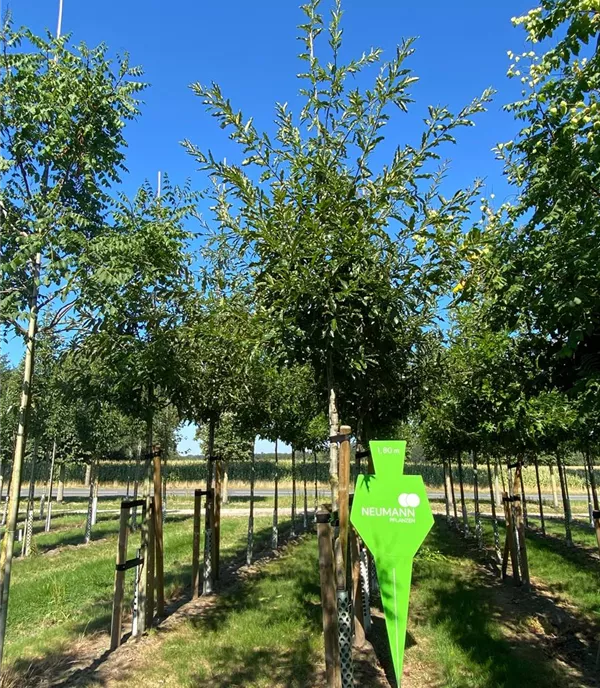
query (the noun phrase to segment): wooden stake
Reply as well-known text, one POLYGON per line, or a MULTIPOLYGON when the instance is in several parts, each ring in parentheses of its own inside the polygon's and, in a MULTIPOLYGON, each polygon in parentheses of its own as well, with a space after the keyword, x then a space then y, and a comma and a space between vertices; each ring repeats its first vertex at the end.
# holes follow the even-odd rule
MULTIPOLYGON (((514 503, 515 519, 515 526, 518 539, 522 582, 528 587, 530 583, 528 560, 525 533, 525 528, 521 503, 521 499, 515 499, 514 503)), ((519 487, 522 486, 522 465, 520 461, 515 470, 513 493, 515 495, 519 495, 519 487)))
POLYGON ((534 458, 534 463, 536 475, 536 480, 538 496, 538 500, 540 512, 541 524, 541 530, 543 535, 546 536, 545 521, 543 507, 543 503, 539 473, 539 466, 538 459, 534 458))
POLYGON ((199 596, 201 592, 200 577, 200 537, 201 505, 201 490, 196 489, 194 495, 193 535, 192 568, 192 595, 194 599, 199 596))
POLYGON ((148 518, 148 538, 147 557, 148 561, 146 585, 146 618, 145 627, 149 629, 152 625, 154 617, 154 596, 155 546, 154 517, 154 509, 149 497, 150 504, 148 508, 149 513, 148 518))
POLYGON ((214 510, 213 533, 213 575, 215 580, 219 580, 220 556, 221 511, 223 482, 223 463, 220 459, 215 462, 215 487, 214 510))
POLYGON ((457 505, 455 493, 454 483, 452 469, 451 461, 448 459, 448 468, 451 492, 453 511, 453 515, 455 527, 458 523, 457 505))
POLYGON ((560 458, 557 454, 557 466, 558 470, 562 496, 565 530, 567 544, 572 546, 571 519, 571 514, 570 505, 567 492, 564 471, 564 467, 560 458))
POLYGON ((362 647, 365 642, 365 627, 363 603, 360 568, 360 556, 358 538, 354 528, 350 527, 350 548, 352 567, 352 597, 354 624, 354 635, 353 642, 356 647, 362 647))
POLYGON ((334 576, 334 566, 332 540, 332 529, 329 522, 330 512, 322 508, 317 513, 317 529, 319 556, 319 566, 321 590, 321 599, 323 614, 323 624, 325 659, 327 683, 328 688, 341 688, 341 675, 336 597, 336 586, 334 576))
POLYGON ((125 571, 118 568, 126 563, 127 555, 128 527, 129 510, 121 507, 116 563, 117 567, 115 571, 114 594, 111 629, 111 640, 110 649, 114 650, 120 645, 121 639, 122 618, 124 589, 125 571))
POLYGON ((468 521, 468 517, 464 493, 464 480, 461 454, 459 451, 457 459, 458 463, 459 478, 460 488, 461 504, 463 524, 463 530, 465 537, 469 538, 470 534, 468 521))
POLYGON ((475 531, 477 544, 479 549, 483 548, 482 527, 480 509, 479 496, 478 473, 477 454, 473 450, 472 455, 474 483, 474 492, 475 514, 475 531))
POLYGON ((506 537, 502 562, 502 578, 505 579, 507 575, 508 557, 510 557, 515 583, 520 584, 521 580, 519 571, 518 554, 516 544, 512 513, 511 500, 506 490, 503 494, 503 501, 505 514, 506 532, 506 537))
POLYGON ((492 519, 494 539, 494 546, 497 562, 502 563, 502 555, 500 549, 500 542, 497 518, 494 487, 489 457, 486 458, 486 459, 491 505, 492 519))
POLYGON ((156 611, 158 616, 163 618, 164 614, 165 599, 164 596, 164 560, 163 537, 162 498, 161 457, 159 449, 155 449, 153 458, 154 470, 153 474, 154 480, 153 512, 154 530, 155 573, 156 611))
POLYGON ((350 472, 350 437, 351 427, 343 424, 340 428, 340 434, 348 436, 340 443, 339 458, 339 485, 338 489, 339 511, 339 538, 340 542, 343 568, 343 578, 338 580, 338 589, 346 589, 346 571, 348 567, 348 549, 349 527, 349 494, 350 472))

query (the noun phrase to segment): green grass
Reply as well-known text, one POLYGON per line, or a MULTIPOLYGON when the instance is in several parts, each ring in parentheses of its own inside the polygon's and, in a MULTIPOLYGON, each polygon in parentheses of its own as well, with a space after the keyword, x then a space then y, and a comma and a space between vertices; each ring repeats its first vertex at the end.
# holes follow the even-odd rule
POLYGON ((123 685, 161 685, 182 688, 203 685, 219 688, 238 686, 303 688, 314 685, 315 667, 321 659, 321 621, 318 567, 315 538, 307 538, 292 547, 293 554, 271 562, 255 577, 240 583, 220 597, 210 610, 186 621, 169 633, 159 646, 151 645, 137 661, 133 670, 122 677, 123 685))
MULTIPOLYGON (((68 653, 69 644, 82 636, 96 631, 107 632, 110 626, 116 547, 116 521, 101 521, 99 525, 108 537, 86 546, 75 547, 15 560, 11 585, 8 625, 8 640, 5 653, 7 662, 18 662, 23 669, 30 661, 68 653)), ((192 519, 166 522, 164 534, 166 598, 176 595, 189 585, 191 573, 192 519)), ((247 522, 245 518, 229 518, 222 522, 222 559, 224 563, 238 553, 245 550, 247 522)), ((37 536, 37 544, 53 542, 54 546, 69 544, 73 534, 73 530, 66 530, 37 536)), ((258 542, 265 543, 270 536, 270 517, 256 518, 255 528, 258 542)), ((129 537, 129 558, 134 556, 140 538, 137 533, 129 537)), ((132 571, 128 577, 127 600, 131 597, 133 575, 132 571)))
MULTIPOLYGON (((551 617, 553 606, 547 599, 504 585, 473 562, 475 554, 456 532, 439 519, 415 561, 407 658, 408 666, 416 665, 429 674, 429 680, 423 684, 442 685, 449 688, 474 688, 528 686, 541 688, 590 684, 577 682, 572 672, 582 667, 566 668, 566 663, 552 661, 531 633, 519 632, 529 627, 536 612, 551 617)), ((532 572, 553 586, 561 579, 565 595, 584 612, 597 611, 600 598, 597 581, 598 571, 573 569, 570 561, 536 540, 531 540, 530 557, 532 572)), ((559 649, 554 656, 562 660, 559 649)))

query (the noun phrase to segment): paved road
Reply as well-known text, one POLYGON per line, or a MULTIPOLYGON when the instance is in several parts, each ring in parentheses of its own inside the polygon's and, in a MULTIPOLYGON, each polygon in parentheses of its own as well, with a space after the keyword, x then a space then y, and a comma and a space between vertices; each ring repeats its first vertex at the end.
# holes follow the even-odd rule
MULTIPOLYGON (((126 487, 100 487, 98 491, 99 497, 108 498, 126 498, 126 487)), ((64 493, 65 497, 72 498, 85 498, 89 496, 89 488, 66 487, 64 493)), ((175 488, 168 490, 168 495, 183 496, 193 496, 194 488, 175 488)), ((228 490, 230 497, 249 497, 250 493, 248 489, 236 489, 228 490)), ((255 489, 255 497, 262 498, 273 497, 274 489, 255 489)), ((429 498, 435 500, 444 499, 444 491, 428 490, 429 498)), ((583 494, 570 494, 571 501, 587 502, 587 496, 583 494)), ((292 492, 289 488, 279 490, 279 496, 291 496, 292 492)), ((480 493, 480 502, 490 501, 489 494, 480 493)), ((474 492, 465 490, 465 499, 474 499, 474 492)), ((543 500, 552 500, 552 493, 542 493, 543 500)), ((43 493, 43 489, 36 489, 35 496, 40 498, 43 493)), ((537 497, 529 494, 528 501, 537 501, 537 497)), ((309 496, 314 494, 314 487, 309 487, 308 492, 309 496)), ((23 489, 21 495, 27 498, 28 490, 23 489)), ((297 491, 298 496, 302 494, 302 486, 300 485, 297 491)), ((326 494, 326 489, 318 491, 320 495, 326 494)), ((457 499, 460 499, 457 492, 457 499)))

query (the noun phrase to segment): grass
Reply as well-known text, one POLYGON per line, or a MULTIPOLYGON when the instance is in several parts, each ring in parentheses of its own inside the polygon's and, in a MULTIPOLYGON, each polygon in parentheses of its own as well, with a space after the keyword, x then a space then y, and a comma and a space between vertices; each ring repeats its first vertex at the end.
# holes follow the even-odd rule
MULTIPOLYGON (((74 547, 14 561, 8 623, 8 639, 5 656, 8 663, 17 662, 22 668, 31 662, 67 652, 70 644, 87 633, 109 631, 114 577, 114 566, 116 550, 116 521, 103 521, 99 524, 105 529, 106 538, 86 546, 74 547)), ((176 595, 189 585, 191 573, 192 519, 188 519, 166 522, 164 534, 166 598, 176 595)), ((222 522, 222 557, 224 564, 240 551, 245 551, 247 519, 229 518, 222 522)), ((270 536, 271 518, 256 518, 255 526, 257 543, 265 543, 270 536)), ((38 536, 38 545, 45 537, 56 545, 69 544, 73 534, 70 529, 38 536)), ((129 557, 133 557, 138 539, 137 533, 130 536, 129 557)), ((133 573, 128 578, 127 600, 131 597, 133 573)))
POLYGON ((293 553, 271 562, 255 577, 245 580, 220 597, 212 608, 187 620, 170 633, 158 646, 150 644, 131 672, 121 677, 124 685, 161 685, 182 688, 205 685, 220 688, 238 686, 302 688, 315 685, 315 669, 321 658, 321 621, 318 567, 315 538, 305 538, 292 547, 293 553))
MULTIPOLYGON (((561 655, 560 650, 547 655, 539 639, 526 631, 533 622, 539 622, 537 615, 551 617, 554 607, 547 599, 500 584, 498 580, 475 563, 476 555, 455 531, 448 527, 442 519, 437 519, 435 526, 415 561, 408 648, 406 658, 409 671, 411 664, 429 671, 431 684, 452 688, 509 687, 526 685, 531 687, 590 685, 576 676, 585 674, 584 659, 561 655)), ((547 583, 550 588, 562 586, 560 593, 585 614, 599 612, 598 568, 578 569, 565 557, 536 538, 530 540, 530 561, 532 572, 547 583)))

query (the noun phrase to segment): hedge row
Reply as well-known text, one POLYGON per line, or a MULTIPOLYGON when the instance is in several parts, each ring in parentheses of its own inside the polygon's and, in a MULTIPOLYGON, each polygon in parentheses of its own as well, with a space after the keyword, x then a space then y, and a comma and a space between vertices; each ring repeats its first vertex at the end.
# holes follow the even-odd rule
MULTIPOLYGON (((206 479, 206 460, 194 458, 174 460, 167 464, 167 479, 172 482, 193 483, 204 483, 206 479)), ((125 483, 135 478, 136 466, 135 461, 103 461, 100 465, 99 478, 101 484, 125 483)), ((443 485, 443 466, 428 463, 406 463, 405 474, 420 474, 427 485, 438 487, 443 485)), ((233 481, 250 482, 251 463, 247 461, 229 462, 227 467, 229 479, 233 481)), ((275 475, 275 466, 274 461, 260 457, 255 462, 255 478, 260 481, 273 482, 275 475)), ((569 489, 578 492, 585 492, 585 475, 582 467, 567 467, 569 489)), ((72 483, 84 483, 85 466, 81 464, 67 464, 66 469, 66 481, 72 483)), ((281 481, 292 481, 292 467, 290 458, 279 459, 278 472, 281 481)), ((536 491, 535 468, 530 466, 522 470, 526 491, 536 491)), ((317 481, 324 483, 328 482, 328 462, 324 456, 317 461, 317 481)), ((540 480, 543 492, 551 491, 551 481, 548 466, 540 466, 540 480)), ((36 481, 45 481, 48 477, 48 464, 38 464, 36 472, 36 481)), ((307 456, 306 479, 310 482, 314 482, 315 468, 312 457, 307 456)), ((465 464, 463 470, 464 481, 467 486, 473 486, 473 468, 465 464)), ((482 490, 487 490, 487 469, 483 465, 479 471, 479 483, 482 490)), ((296 461, 296 476, 299 481, 304 479, 304 469, 301 457, 296 461)), ((453 464, 454 488, 458 488, 458 470, 453 464)), ((596 480, 600 485, 600 471, 596 470, 596 480)), ((558 474, 555 469, 556 481, 559 489, 558 474)), ((30 475, 26 469, 25 476, 30 475)))

